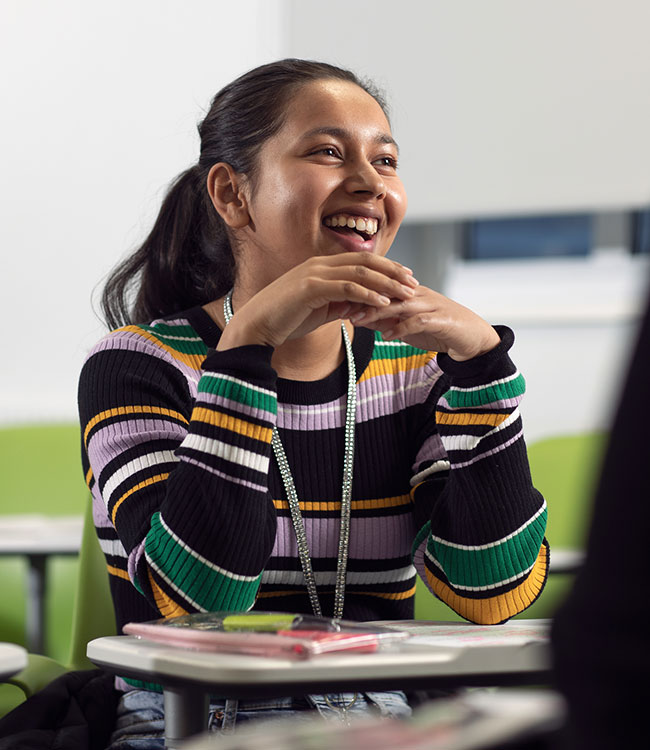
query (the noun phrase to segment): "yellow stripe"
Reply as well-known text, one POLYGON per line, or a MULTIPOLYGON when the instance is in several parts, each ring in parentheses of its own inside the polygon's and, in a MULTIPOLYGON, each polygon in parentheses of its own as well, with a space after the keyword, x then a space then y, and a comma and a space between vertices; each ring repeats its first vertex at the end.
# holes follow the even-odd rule
POLYGON ((129 325, 118 330, 138 334, 136 335, 148 340, 161 349, 169 354, 173 358, 187 365, 199 373, 202 365, 205 359, 205 354, 187 354, 180 352, 169 345, 165 344, 153 334, 135 325, 129 325))
POLYGON ((92 468, 89 468, 89 469, 86 475, 86 479, 85 480, 88 487, 90 488, 90 486, 93 476, 92 468))
POLYGON ((88 423, 84 432, 84 443, 87 448, 87 438, 89 433, 95 425, 104 420, 116 416, 120 416, 128 414, 153 414, 170 417, 181 421, 185 424, 189 424, 185 416, 176 411, 161 407, 144 405, 128 405, 130 406, 117 407, 101 412, 92 418, 88 423))
POLYGON ((415 596, 416 589, 414 585, 413 587, 405 591, 392 593, 368 591, 358 591, 351 588, 349 590, 350 595, 354 594, 365 595, 384 599, 395 600, 403 600, 415 596))
POLYGON ((436 411, 436 420, 437 424, 455 425, 483 425, 496 426, 500 424, 508 418, 510 414, 487 413, 477 414, 479 413, 456 412, 452 413, 436 411))
POLYGON ((434 357, 433 352, 424 352, 421 354, 393 359, 389 358, 383 359, 375 359, 371 360, 367 368, 359 379, 359 384, 374 377, 421 368, 434 357))
MULTIPOLYGON (((414 586, 406 591, 390 593, 386 592, 364 591, 358 591, 351 587, 347 589, 349 595, 357 595, 371 596, 384 599, 395 600, 402 600, 410 598, 415 595, 416 588, 414 586)), ((293 596, 304 593, 304 589, 298 588, 291 590, 263 591, 258 592, 258 598, 269 598, 285 596, 293 596)), ((333 590, 323 590, 322 594, 334 594, 333 590)))
POLYGON ((150 570, 148 570, 148 577, 156 605, 162 616, 166 618, 189 614, 182 607, 168 596, 154 580, 150 570))
POLYGON ((456 612, 470 621, 481 624, 497 624, 519 613, 532 603, 540 592, 545 581, 547 566, 547 547, 543 545, 534 566, 525 580, 515 588, 503 594, 491 598, 471 599, 460 596, 451 590, 449 586, 439 580, 427 569, 426 574, 430 585, 436 595, 445 602, 456 612))
MULTIPOLYGON (((411 504, 411 498, 410 493, 405 495, 385 498, 364 499, 352 501, 351 506, 351 510, 374 510, 384 508, 396 507, 411 504)), ((340 500, 338 501, 300 501, 300 507, 301 511, 311 511, 316 512, 335 511, 340 510, 340 500)), ((273 502, 276 510, 288 510, 288 501, 283 499, 274 499, 273 502)))
POLYGON ((125 570, 115 567, 116 566, 107 565, 107 569, 110 575, 122 578, 130 582, 130 578, 128 574, 125 570))
POLYGON ((147 479, 142 481, 128 490, 127 492, 118 499, 113 508, 111 516, 114 525, 117 511, 120 506, 124 501, 128 497, 139 490, 158 482, 166 480, 169 476, 169 472, 161 474, 155 475, 147 479))
POLYGON ((237 434, 267 443, 271 443, 272 429, 260 426, 224 413, 202 407, 198 407, 193 410, 192 417, 194 420, 221 427, 237 434))

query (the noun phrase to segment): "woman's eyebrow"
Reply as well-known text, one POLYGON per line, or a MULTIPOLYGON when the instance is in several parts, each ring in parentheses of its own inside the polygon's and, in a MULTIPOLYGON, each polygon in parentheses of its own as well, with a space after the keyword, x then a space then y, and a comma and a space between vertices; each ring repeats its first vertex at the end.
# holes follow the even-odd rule
MULTIPOLYGON (((321 135, 329 135, 344 140, 352 138, 352 132, 344 128, 329 126, 320 126, 312 129, 303 134, 302 139, 307 139, 314 136, 321 135)), ((393 145, 399 152, 399 146, 392 136, 388 134, 379 132, 373 139, 376 144, 386 144, 393 145)))

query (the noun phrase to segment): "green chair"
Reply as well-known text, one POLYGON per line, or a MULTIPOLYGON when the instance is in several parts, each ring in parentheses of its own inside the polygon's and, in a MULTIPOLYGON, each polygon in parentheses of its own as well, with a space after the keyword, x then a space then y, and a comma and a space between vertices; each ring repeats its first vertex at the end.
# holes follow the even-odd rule
MULTIPOLYGON (((16 514, 83 515, 88 491, 83 479, 80 455, 80 431, 77 423, 59 423, 0 427, 0 515, 16 514)), ((73 600, 78 558, 54 556, 47 560, 47 595, 45 601, 45 614, 47 625, 44 635, 46 654, 58 660, 65 659, 68 654, 73 600)), ((0 615, 0 639, 25 645, 26 624, 25 619, 26 602, 25 583, 27 572, 27 559, 13 556, 0 558, 0 573, 2 600, 0 615)))
POLYGON ((68 659, 63 663, 42 655, 30 654, 28 667, 7 681, 4 704, 0 697, 0 716, 15 705, 44 687, 52 680, 69 670, 91 669, 95 667, 86 656, 86 646, 90 640, 106 635, 116 635, 116 628, 105 558, 98 541, 92 518, 92 502, 87 497, 72 618, 71 641, 68 659))
MULTIPOLYGON (((547 537, 553 559, 553 549, 583 549, 590 523, 592 500, 599 474, 601 460, 606 443, 606 433, 588 433, 554 437, 538 441, 527 447, 533 483, 546 499, 548 507, 547 537)), ((536 602, 516 618, 546 618, 551 617, 570 589, 574 575, 551 573, 544 590, 536 602)), ((415 608, 415 619, 458 621, 463 620, 430 593, 422 581, 418 580, 416 585, 415 608)))

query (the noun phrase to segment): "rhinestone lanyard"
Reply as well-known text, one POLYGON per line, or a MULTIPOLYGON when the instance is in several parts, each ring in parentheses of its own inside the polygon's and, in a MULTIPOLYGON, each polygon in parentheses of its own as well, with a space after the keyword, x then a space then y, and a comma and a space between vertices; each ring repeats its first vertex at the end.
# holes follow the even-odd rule
MULTIPOLYGON (((349 548, 351 503, 354 456, 356 405, 356 369, 350 339, 345 326, 342 322, 341 327, 346 353, 348 373, 347 401, 344 440, 344 455, 341 506, 341 519, 338 552, 333 617, 339 619, 343 616, 347 564, 349 548)), ((272 447, 276 458, 287 497, 299 555, 307 590, 314 614, 318 616, 322 615, 315 579, 312 567, 303 519, 301 514, 298 496, 288 462, 276 426, 272 433, 272 447)), ((224 298, 223 309, 226 325, 233 318, 232 289, 224 298)))

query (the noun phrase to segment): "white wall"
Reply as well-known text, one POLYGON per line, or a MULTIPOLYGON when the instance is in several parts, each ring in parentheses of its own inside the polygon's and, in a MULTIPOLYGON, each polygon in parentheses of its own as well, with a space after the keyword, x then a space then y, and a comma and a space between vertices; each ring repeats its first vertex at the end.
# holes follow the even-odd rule
POLYGON ((320 3, 292 0, 291 52, 296 55, 323 58, 364 73, 386 89, 393 106, 393 129, 402 149, 401 168, 410 199, 408 219, 451 218, 484 214, 606 208, 650 203, 650 58, 647 39, 650 23, 650 4, 645 0, 405 0, 329 0, 325 10, 320 3))
MULTIPOLYGON (((4 339, 0 376, 0 422, 76 417, 76 382, 84 355, 103 330, 92 312, 90 296, 108 270, 145 235, 169 180, 196 159, 198 144, 195 126, 213 94, 227 81, 256 64, 289 54, 334 60, 373 77, 389 91, 404 158, 402 174, 410 194, 410 218, 547 208, 630 204, 648 199, 649 65, 646 40, 650 6, 645 0, 489 0, 328 1, 327 7, 305 0, 249 0, 232 3, 203 0, 119 0, 104 4, 74 0, 3 0, 0 4, 0 90, 2 105, 0 191, 0 302, 4 339)), ((617 381, 641 293, 632 281, 636 271, 606 271, 600 275, 616 292, 607 297, 629 302, 627 319, 600 317, 599 327, 575 320, 586 312, 602 282, 579 266, 546 266, 546 271, 519 272, 516 266, 458 267, 450 277, 448 293, 493 319, 513 323, 518 335, 516 357, 530 384, 525 413, 528 434, 536 437, 559 423, 565 431, 603 422, 602 405, 617 381), (546 326, 529 318, 535 302, 556 285, 562 278, 564 307, 573 323, 558 319, 546 326), (578 384, 566 404, 551 400, 566 381, 578 384), (561 368, 555 365, 558 341, 568 344, 561 368), (504 295, 511 300, 507 310, 495 309, 504 295)))
POLYGON ((165 185, 198 157, 197 123, 216 90, 246 69, 283 55, 284 6, 280 0, 248 0, 245 4, 209 1, 117 0, 102 3, 79 0, 3 0, 0 9, 0 99, 2 103, 0 194, 3 218, 0 224, 0 314, 3 324, 3 351, 0 369, 0 422, 76 417, 76 384, 83 357, 102 330, 91 309, 90 296, 110 267, 142 238, 159 204, 165 185))
POLYGON ((639 311, 646 298, 650 276, 650 259, 608 253, 585 260, 576 258, 466 263, 455 263, 450 268, 445 293, 476 311, 492 323, 506 323, 516 331, 512 357, 527 380, 527 393, 522 403, 522 413, 527 441, 531 442, 549 436, 608 428, 620 396, 639 322, 639 311))

